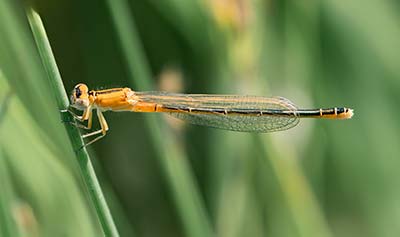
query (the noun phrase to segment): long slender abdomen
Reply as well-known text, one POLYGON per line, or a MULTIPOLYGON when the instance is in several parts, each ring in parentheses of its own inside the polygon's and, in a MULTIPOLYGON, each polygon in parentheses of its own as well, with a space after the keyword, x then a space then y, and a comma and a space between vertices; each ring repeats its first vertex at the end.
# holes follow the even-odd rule
POLYGON ((336 108, 320 109, 300 109, 296 111, 297 115, 301 118, 319 118, 338 119, 348 119, 352 117, 353 115, 353 110, 351 109, 342 107, 338 108, 334 107, 336 108))

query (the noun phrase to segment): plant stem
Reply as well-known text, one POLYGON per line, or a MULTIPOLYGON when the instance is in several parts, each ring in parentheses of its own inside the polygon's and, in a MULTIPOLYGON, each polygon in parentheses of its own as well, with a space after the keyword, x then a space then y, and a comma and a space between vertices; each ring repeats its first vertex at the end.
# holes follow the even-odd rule
MULTIPOLYGON (((292 151, 285 151, 284 146, 276 140, 270 139, 266 139, 266 137, 261 135, 254 135, 254 142, 262 152, 264 157, 268 157, 271 166, 277 178, 279 185, 282 189, 285 200, 291 213, 298 232, 300 236, 310 236, 331 237, 332 234, 318 203, 301 170, 298 163, 298 159, 292 151)), ((265 158, 262 162, 268 162, 265 158)))
MULTIPOLYGON (((157 152, 158 157, 173 195, 183 226, 187 236, 198 237, 202 237, 213 236, 213 231, 203 202, 201 196, 182 147, 169 129, 164 123, 160 117, 148 115, 146 120, 147 126, 157 152)), ((138 90, 148 90, 153 88, 148 61, 143 50, 143 47, 137 34, 134 20, 130 13, 128 1, 123 0, 108 0, 107 2, 116 31, 127 67, 131 84, 135 86, 138 90)))
MULTIPOLYGON (((109 209, 98 181, 88 153, 85 147, 78 128, 69 123, 65 123, 66 130, 70 139, 72 146, 75 151, 76 155, 83 178, 89 192, 90 197, 94 206, 105 236, 110 236, 115 237, 119 235, 109 209)), ((69 105, 68 98, 53 54, 42 22, 39 15, 31 7, 27 11, 27 15, 31 29, 33 33, 35 41, 39 51, 42 62, 48 75, 49 82, 51 85, 58 107, 59 111, 66 111, 69 105)), ((72 115, 68 112, 61 112, 62 121, 74 121, 72 115)))

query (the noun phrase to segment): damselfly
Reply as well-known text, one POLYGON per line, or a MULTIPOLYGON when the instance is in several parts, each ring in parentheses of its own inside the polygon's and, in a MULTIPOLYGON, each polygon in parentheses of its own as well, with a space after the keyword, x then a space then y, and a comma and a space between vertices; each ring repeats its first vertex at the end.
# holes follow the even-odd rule
POLYGON ((86 146, 104 137, 109 129, 109 127, 102 112, 107 111, 156 112, 162 112, 167 113, 177 118, 193 124, 228 130, 244 132, 260 132, 258 133, 286 130, 297 125, 300 118, 314 118, 347 119, 353 117, 353 110, 348 108, 339 107, 324 109, 299 109, 292 102, 285 98, 281 97, 246 96, 236 95, 183 94, 175 93, 153 91, 147 92, 138 92, 134 91, 129 88, 115 88, 103 90, 89 90, 85 84, 79 84, 74 87, 71 97, 71 107, 84 111, 81 117, 74 114, 77 119, 82 122, 87 121, 87 125, 78 125, 86 129, 91 129, 92 125, 92 112, 95 108, 101 128, 100 130, 88 133, 81 137, 85 138, 97 135, 98 136, 86 144, 86 146))

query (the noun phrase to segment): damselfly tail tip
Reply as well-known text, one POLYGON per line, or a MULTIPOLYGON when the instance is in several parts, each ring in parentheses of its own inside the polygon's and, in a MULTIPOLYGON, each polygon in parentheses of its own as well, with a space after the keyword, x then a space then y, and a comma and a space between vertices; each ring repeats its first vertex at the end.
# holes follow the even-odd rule
POLYGON ((344 119, 348 119, 352 118, 354 114, 354 110, 350 108, 345 108, 345 113, 343 113, 342 118, 344 119))

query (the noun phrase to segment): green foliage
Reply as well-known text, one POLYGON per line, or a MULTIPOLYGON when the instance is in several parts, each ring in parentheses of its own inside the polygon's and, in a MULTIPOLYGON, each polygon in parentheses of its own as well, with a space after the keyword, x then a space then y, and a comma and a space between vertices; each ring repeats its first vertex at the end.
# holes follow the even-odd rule
POLYGON ((44 68, 46 69, 50 84, 59 109, 62 115, 62 120, 65 123, 66 129, 71 141, 73 150, 75 151, 77 161, 79 165, 92 202, 95 208, 105 236, 119 236, 119 235, 108 207, 94 171, 91 161, 81 136, 77 127, 73 125, 73 116, 68 111, 68 96, 66 95, 62 80, 59 72, 42 22, 40 17, 34 9, 28 7, 27 12, 28 20, 41 58, 44 68))
MULTIPOLYGON (((397 223, 400 219, 399 197, 400 133, 398 105, 400 84, 399 5, 392 0, 310 1, 218 1, 214 0, 114 1, 56 1, 36 0, 35 5, 42 19, 67 92, 77 83, 84 82, 94 89, 128 85, 135 90, 157 90, 172 87, 187 93, 229 93, 263 95, 279 95, 289 98, 301 107, 323 107, 346 106, 356 109, 354 118, 348 121, 306 120, 291 130, 272 134, 246 134, 181 124, 157 114, 105 113, 110 129, 108 136, 89 147, 96 173, 121 236, 132 236, 133 230, 137 236, 339 236, 398 236, 400 232, 397 223)), ((0 2, 0 185, 4 195, 0 195, 0 236, 100 236, 102 231, 93 199, 85 187, 88 177, 83 178, 68 136, 59 116, 60 101, 53 95, 65 93, 48 83, 49 66, 40 60, 41 49, 37 47, 23 5, 16 1, 4 0, 0 2)))

